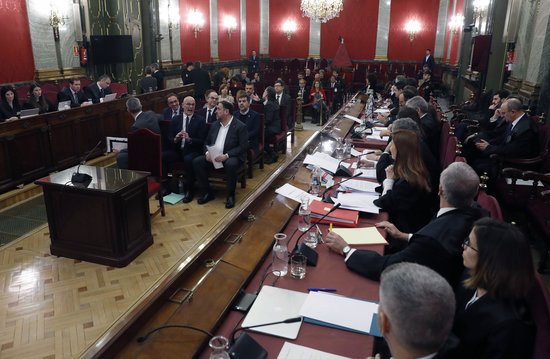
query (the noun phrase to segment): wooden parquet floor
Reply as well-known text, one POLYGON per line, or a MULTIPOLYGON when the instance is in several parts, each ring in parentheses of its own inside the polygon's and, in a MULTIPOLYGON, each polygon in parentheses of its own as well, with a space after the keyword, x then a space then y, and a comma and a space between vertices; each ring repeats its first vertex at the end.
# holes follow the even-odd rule
MULTIPOLYGON (((182 262, 193 248, 200 246, 214 226, 231 212, 224 208, 225 194, 221 188, 216 200, 201 206, 194 201, 189 204, 166 205, 166 217, 157 216, 152 221, 154 244, 125 268, 115 268, 71 259, 52 256, 49 251, 50 240, 47 225, 5 246, 0 249, 0 358, 5 359, 38 359, 79 358, 91 345, 102 345, 97 340, 128 312, 146 298, 147 293, 176 265, 182 262)), ((277 168, 277 164, 265 166, 263 171, 255 168, 253 179, 247 179, 247 189, 237 188, 237 206, 249 195, 277 168)), ((289 146, 289 151, 298 148, 313 134, 313 130, 297 131, 295 143, 289 146)), ((149 206, 154 206, 158 203, 152 200, 149 206)))

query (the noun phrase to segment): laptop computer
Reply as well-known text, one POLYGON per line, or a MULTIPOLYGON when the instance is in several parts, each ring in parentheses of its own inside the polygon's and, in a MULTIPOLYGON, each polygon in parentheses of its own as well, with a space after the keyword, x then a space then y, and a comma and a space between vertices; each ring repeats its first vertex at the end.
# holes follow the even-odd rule
POLYGON ((63 101, 58 103, 58 111, 67 110, 65 109, 70 109, 71 105, 71 101, 69 100, 65 101, 63 101))
POLYGON ((38 115, 39 113, 39 108, 35 108, 31 109, 25 109, 21 111, 19 116, 21 120, 22 119, 38 115))
POLYGON ((104 97, 102 102, 107 102, 112 101, 116 99, 117 93, 113 93, 105 95, 105 97, 104 97))

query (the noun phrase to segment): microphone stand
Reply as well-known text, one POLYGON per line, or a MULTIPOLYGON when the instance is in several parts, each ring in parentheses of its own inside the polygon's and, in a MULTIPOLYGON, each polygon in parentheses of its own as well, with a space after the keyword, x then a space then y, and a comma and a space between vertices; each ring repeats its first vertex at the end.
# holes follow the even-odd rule
POLYGON ((345 182, 355 178, 361 175, 362 173, 363 172, 358 172, 352 176, 332 185, 326 188, 322 193, 321 197, 323 202, 328 203, 333 203, 333 201, 326 198, 326 196, 329 190, 330 190, 336 186, 341 184, 345 182))
MULTIPOLYGON (((344 159, 343 159, 338 163, 336 173, 335 171, 334 176, 344 176, 348 177, 353 175, 352 174, 348 167, 342 166, 342 163, 346 160, 344 159)), ((374 153, 374 151, 369 151, 369 152, 361 154, 355 157, 358 159, 364 156, 374 153)))
POLYGON ((308 229, 301 234, 296 241, 295 246, 291 254, 295 254, 299 253, 303 255, 307 258, 307 264, 312 266, 316 266, 318 259, 318 253, 313 249, 309 247, 303 243, 300 243, 301 238, 315 226, 317 225, 331 213, 335 210, 339 208, 341 204, 339 203, 332 207, 329 211, 316 221, 308 227, 308 229))
POLYGON ((89 157, 99 146, 102 142, 102 140, 100 140, 88 153, 80 162, 78 166, 77 167, 76 172, 72 174, 71 181, 73 183, 77 183, 81 184, 82 183, 89 182, 92 180, 92 176, 88 174, 84 173, 79 173, 79 169, 82 164, 84 164, 89 157))

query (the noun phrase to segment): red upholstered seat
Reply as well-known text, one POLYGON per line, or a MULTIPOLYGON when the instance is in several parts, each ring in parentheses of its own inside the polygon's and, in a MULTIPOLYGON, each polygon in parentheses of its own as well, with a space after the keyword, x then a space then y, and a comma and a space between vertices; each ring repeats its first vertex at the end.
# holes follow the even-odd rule
POLYGON ((537 274, 535 274, 535 283, 527 300, 530 311, 536 326, 535 345, 533 359, 545 359, 550 358, 550 294, 543 279, 537 274))
POLYGON ((156 215, 160 212, 162 216, 165 216, 164 204, 162 194, 162 154, 161 135, 153 132, 148 129, 140 129, 136 131, 128 133, 128 168, 132 170, 143 171, 149 172, 148 185, 149 197, 157 195, 159 202, 159 207, 152 215, 156 215))
POLYGON ((478 195, 477 199, 477 203, 483 208, 490 212, 491 218, 499 220, 503 220, 502 212, 499 204, 496 198, 490 195, 486 194, 484 190, 481 190, 478 195))
POLYGON ((264 158, 265 136, 265 119, 264 114, 260 113, 260 120, 259 143, 259 148, 258 153, 255 153, 254 149, 248 149, 247 153, 248 171, 248 177, 253 179, 253 168, 256 163, 259 163, 259 168, 262 169, 264 168, 264 158))
POLYGON ((449 165, 454 162, 457 155, 457 148, 458 142, 456 137, 452 136, 450 136, 447 143, 447 147, 444 158, 442 164, 442 170, 443 170, 449 166, 447 165, 449 165))
POLYGON ((444 121, 442 125, 440 136, 440 166, 443 168, 447 151, 447 146, 450 136, 450 126, 448 122, 444 121))
POLYGON ((127 84, 119 83, 113 83, 115 82, 111 83, 110 88, 112 92, 117 94, 117 98, 119 98, 122 96, 120 95, 126 94, 128 93, 128 89, 127 84))

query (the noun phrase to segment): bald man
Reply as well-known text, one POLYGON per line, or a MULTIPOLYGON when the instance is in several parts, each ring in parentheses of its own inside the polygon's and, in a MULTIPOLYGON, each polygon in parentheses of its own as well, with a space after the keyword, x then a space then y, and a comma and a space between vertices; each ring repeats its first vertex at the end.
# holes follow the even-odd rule
POLYGON ((194 195, 192 190, 195 179, 192 163, 194 158, 202 154, 203 150, 204 141, 208 132, 205 119, 194 112, 196 103, 194 97, 188 96, 183 99, 183 115, 175 118, 171 123, 171 133, 174 144, 174 148, 181 160, 183 158, 185 172, 184 197, 182 201, 185 203, 192 201, 194 195))

